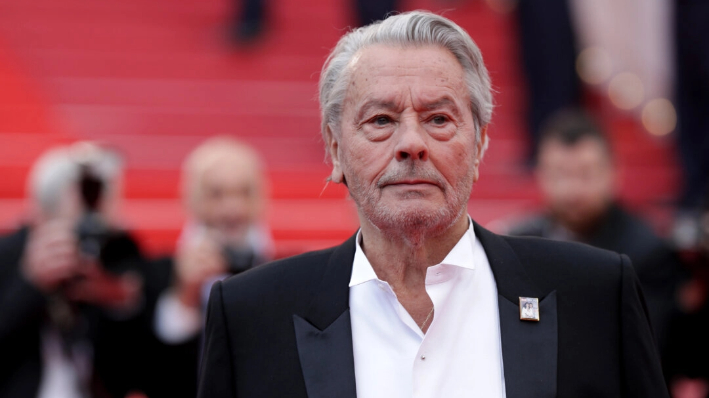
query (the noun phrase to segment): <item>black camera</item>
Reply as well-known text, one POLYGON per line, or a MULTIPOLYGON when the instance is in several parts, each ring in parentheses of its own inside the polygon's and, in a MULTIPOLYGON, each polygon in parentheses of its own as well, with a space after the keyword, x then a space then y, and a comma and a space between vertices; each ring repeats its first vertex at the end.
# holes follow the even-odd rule
POLYGON ((237 248, 226 245, 222 250, 225 261, 227 265, 227 272, 231 274, 237 274, 245 271, 259 264, 263 263, 263 259, 256 255, 253 251, 254 250, 237 248))
POLYGON ((83 214, 75 228, 81 253, 96 261, 106 270, 115 274, 121 274, 135 267, 136 260, 140 258, 140 253, 137 245, 133 239, 126 233, 111 227, 100 214, 99 209, 105 190, 105 182, 93 172, 89 164, 82 164, 80 168, 79 191, 83 209, 83 214))

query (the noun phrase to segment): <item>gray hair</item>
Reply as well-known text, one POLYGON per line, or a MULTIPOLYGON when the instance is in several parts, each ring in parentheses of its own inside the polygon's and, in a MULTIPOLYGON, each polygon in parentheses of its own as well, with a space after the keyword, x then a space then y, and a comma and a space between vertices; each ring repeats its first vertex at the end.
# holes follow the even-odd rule
POLYGON ((109 192, 114 189, 115 181, 122 171, 121 161, 117 154, 87 142, 80 142, 73 145, 56 147, 48 150, 35 162, 30 173, 27 187, 29 196, 43 213, 49 215, 55 214, 61 198, 66 189, 79 183, 82 165, 88 165, 95 176, 101 179, 109 192))
MULTIPOLYGON (((346 94, 351 72, 349 67, 355 55, 364 48, 377 44, 384 44, 400 46, 420 46, 435 45, 449 50, 456 58, 463 68, 470 97, 470 104, 475 124, 476 142, 480 141, 482 128, 490 122, 493 108, 492 92, 490 79, 479 48, 465 31, 452 21, 432 13, 423 11, 413 11, 388 17, 384 20, 351 31, 342 37, 328 57, 322 69, 319 85, 319 96, 322 122, 321 133, 326 144, 328 143, 327 132, 328 127, 338 135, 343 104, 346 94)), ((482 157, 488 143, 486 139, 478 157, 482 157)))

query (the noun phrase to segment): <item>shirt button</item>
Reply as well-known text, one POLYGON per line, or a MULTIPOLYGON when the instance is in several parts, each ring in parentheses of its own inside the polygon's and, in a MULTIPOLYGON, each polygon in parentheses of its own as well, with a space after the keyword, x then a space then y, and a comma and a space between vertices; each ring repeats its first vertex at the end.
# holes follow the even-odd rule
POLYGON ((421 355, 421 360, 425 360, 426 359, 425 355, 421 355))

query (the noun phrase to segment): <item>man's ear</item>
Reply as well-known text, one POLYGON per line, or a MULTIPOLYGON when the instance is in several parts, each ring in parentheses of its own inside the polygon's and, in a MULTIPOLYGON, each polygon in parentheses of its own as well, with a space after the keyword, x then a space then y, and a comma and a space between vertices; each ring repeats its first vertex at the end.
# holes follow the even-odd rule
POLYGON ((481 161, 486 151, 488 146, 489 140, 487 133, 489 125, 486 125, 481 128, 481 132, 479 141, 477 144, 476 149, 477 153, 476 154, 477 158, 481 161))
POLYGON ((333 167, 330 178, 331 181, 337 183, 341 183, 344 181, 344 177, 340 162, 339 149, 339 144, 337 139, 335 135, 332 130, 331 126, 328 125, 326 130, 327 148, 329 152, 333 167))
POLYGON ((487 133, 488 125, 484 125, 481 129, 480 139, 478 141, 475 149, 476 151, 474 163, 474 182, 477 182, 479 179, 479 168, 485 152, 487 148, 488 144, 488 138, 487 133))

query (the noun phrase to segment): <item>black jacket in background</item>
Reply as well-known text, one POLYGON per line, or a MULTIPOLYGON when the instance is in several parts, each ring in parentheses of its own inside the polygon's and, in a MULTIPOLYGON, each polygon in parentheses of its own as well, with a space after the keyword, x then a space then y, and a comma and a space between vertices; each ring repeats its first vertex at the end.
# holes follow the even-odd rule
MULTIPOLYGON (((135 242, 126 235, 125 245, 119 252, 126 256, 120 261, 131 261, 133 267, 143 277, 144 295, 141 310, 127 319, 120 319, 96 307, 82 306, 80 310, 87 324, 87 336, 93 348, 93 367, 92 392, 95 397, 123 397, 130 391, 151 391, 155 382, 152 358, 160 353, 160 347, 152 333, 152 313, 157 296, 168 281, 169 269, 159 265, 148 267, 135 242)), ((40 330, 46 323, 47 297, 24 278, 20 270, 20 264, 28 234, 27 228, 23 228, 0 239, 0 398, 31 398, 37 395, 42 374, 40 330)))

